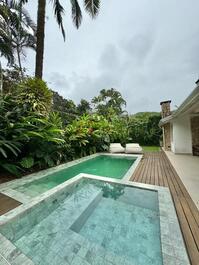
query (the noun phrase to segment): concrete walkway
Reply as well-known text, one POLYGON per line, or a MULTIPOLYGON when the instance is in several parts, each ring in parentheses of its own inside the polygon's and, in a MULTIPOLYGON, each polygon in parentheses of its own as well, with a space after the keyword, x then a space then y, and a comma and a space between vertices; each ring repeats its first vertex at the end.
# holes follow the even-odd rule
POLYGON ((199 210, 199 157, 190 155, 175 154, 171 152, 167 151, 165 151, 165 152, 171 163, 174 167, 182 181, 193 200, 198 208, 199 210))

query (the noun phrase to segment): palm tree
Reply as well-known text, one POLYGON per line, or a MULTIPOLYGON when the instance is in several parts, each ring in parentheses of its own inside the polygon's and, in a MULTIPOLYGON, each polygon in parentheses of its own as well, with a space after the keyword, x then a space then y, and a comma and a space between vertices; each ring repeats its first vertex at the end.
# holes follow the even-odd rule
POLYGON ((1 55, 7 59, 9 65, 15 65, 15 55, 16 53, 20 72, 23 77, 23 70, 21 60, 21 56, 25 56, 24 48, 29 48, 36 49, 36 26, 30 17, 27 11, 23 8, 21 4, 16 2, 14 0, 10 1, 3 1, 0 7, 0 49, 1 55))
MULTIPOLYGON (((38 78, 42 78, 43 72, 43 60, 44 48, 45 26, 45 16, 46 4, 46 0, 38 0, 37 24, 37 40, 36 57, 35 72, 35 76, 38 78)), ((53 4, 54 14, 56 18, 58 24, 61 29, 64 40, 65 40, 65 32, 63 24, 64 7, 61 4, 59 0, 50 0, 53 4)), ((81 9, 79 5, 78 0, 70 0, 71 3, 72 15, 73 22, 76 28, 78 29, 81 23, 82 19, 82 14, 81 9)), ((99 11, 100 4, 100 0, 84 0, 84 7, 86 11, 90 14, 92 18, 96 17, 99 11)), ((21 0, 22 3, 26 3, 29 1, 27 0, 21 0)))

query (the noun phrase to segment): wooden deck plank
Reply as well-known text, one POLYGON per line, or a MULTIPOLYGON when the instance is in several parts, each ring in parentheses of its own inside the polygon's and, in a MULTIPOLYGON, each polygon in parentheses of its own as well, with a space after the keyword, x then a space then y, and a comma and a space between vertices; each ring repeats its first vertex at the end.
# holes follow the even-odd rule
POLYGON ((148 160, 146 164, 144 163, 143 162, 143 167, 142 180, 143 183, 146 183, 146 179, 148 175, 147 172, 147 168, 150 167, 150 164, 148 160))
MULTIPOLYGON (((152 174, 152 162, 151 164, 150 160, 148 160, 148 164, 145 165, 145 170, 147 173, 148 177, 147 178, 147 182, 145 183, 150 184, 151 182, 152 174), (148 173, 148 168, 150 173, 151 172, 149 175, 148 173)), ((152 157, 151 158, 152 160, 152 157)))
POLYGON ((22 204, 20 202, 13 199, 1 193, 0 194, 0 215, 2 215, 11 210, 15 208, 20 205, 22 204))
POLYGON ((184 239, 190 259, 192 265, 199 265, 199 212, 197 208, 186 189, 183 183, 174 168, 171 164, 169 160, 163 151, 159 152, 149 153, 145 153, 141 163, 138 166, 136 172, 132 175, 131 180, 143 183, 153 184, 161 186, 169 187, 174 203, 178 217, 184 239))

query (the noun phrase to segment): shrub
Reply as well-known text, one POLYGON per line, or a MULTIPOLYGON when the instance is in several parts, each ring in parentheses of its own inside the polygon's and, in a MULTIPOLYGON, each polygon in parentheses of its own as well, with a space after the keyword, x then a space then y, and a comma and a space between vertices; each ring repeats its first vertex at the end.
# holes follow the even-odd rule
POLYGON ((48 114, 51 108, 52 104, 52 92, 48 89, 47 85, 43 80, 35 78, 27 78, 27 79, 19 84, 16 91, 17 95, 18 102, 21 108, 28 112, 38 112, 44 114, 48 114))
POLYGON ((25 96, 25 86, 20 86, 20 93, 12 95, 10 94, 0 96, 0 168, 10 172, 12 174, 16 175, 25 170, 34 167, 38 167, 42 168, 59 164, 64 160, 65 155, 63 151, 60 151, 64 143, 61 119, 59 115, 51 112, 47 115, 44 115, 43 110, 48 110, 45 106, 49 103, 50 95, 44 85, 43 93, 36 93, 34 86, 28 86, 29 82, 33 84, 35 81, 29 79, 26 84, 28 88, 33 87, 25 96), (34 103, 44 100, 44 96, 46 100, 42 106, 34 103), (28 101, 23 105, 23 95, 28 101))
POLYGON ((132 139, 133 142, 137 142, 143 145, 159 145, 159 143, 162 132, 158 125, 161 118, 159 113, 139 113, 136 115, 134 115, 130 117, 129 124, 129 134, 132 139))

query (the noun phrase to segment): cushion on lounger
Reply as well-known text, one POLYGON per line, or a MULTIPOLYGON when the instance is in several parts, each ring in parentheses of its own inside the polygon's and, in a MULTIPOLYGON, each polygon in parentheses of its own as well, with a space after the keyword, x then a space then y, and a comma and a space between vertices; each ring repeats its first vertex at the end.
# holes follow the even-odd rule
POLYGON ((122 144, 118 143, 111 143, 110 146, 109 151, 112 153, 123 153, 125 150, 125 148, 120 145, 122 144))

